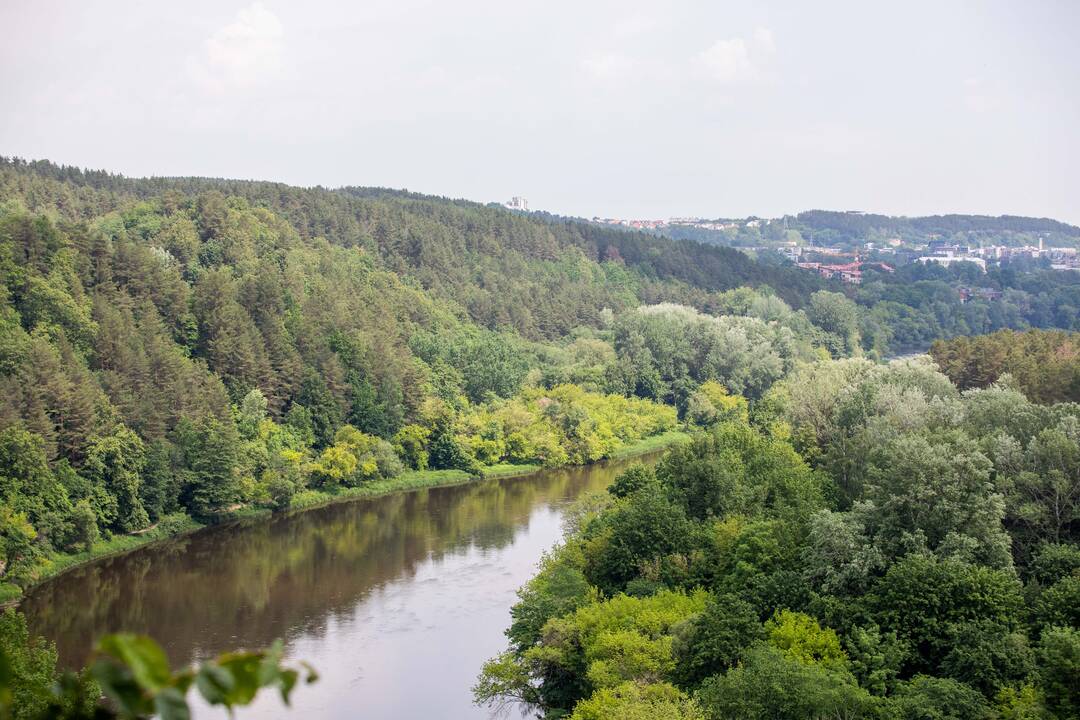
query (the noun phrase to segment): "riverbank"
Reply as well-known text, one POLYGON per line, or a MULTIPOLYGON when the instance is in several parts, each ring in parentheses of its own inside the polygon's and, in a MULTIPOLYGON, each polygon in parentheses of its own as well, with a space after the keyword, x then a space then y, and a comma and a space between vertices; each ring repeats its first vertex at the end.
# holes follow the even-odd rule
MULTIPOLYGON (((309 489, 295 495, 287 512, 299 512, 335 503, 379 497, 395 493, 457 485, 484 479, 526 476, 543 470, 543 466, 530 464, 526 465, 500 464, 483 468, 478 476, 459 470, 438 470, 410 471, 391 479, 377 481, 353 488, 343 488, 334 492, 309 489)), ((150 528, 135 534, 114 536, 110 540, 97 543, 89 550, 75 554, 59 554, 51 556, 29 588, 53 578, 76 567, 108 557, 124 554, 153 543, 178 537, 198 531, 209 525, 182 514, 166 516, 150 528)), ((626 459, 659 451, 690 436, 686 432, 675 430, 646 438, 617 450, 608 459, 626 459)), ((266 507, 244 507, 221 516, 215 524, 240 520, 252 520, 269 517, 274 513, 266 507)), ((17 603, 25 589, 10 583, 0 583, 0 607, 17 603)))
MULTIPOLYGON (((40 569, 37 578, 29 587, 42 583, 75 567, 104 558, 129 552, 152 543, 181 536, 203 528, 207 525, 181 513, 163 517, 152 527, 134 534, 116 535, 109 539, 97 542, 88 550, 73 554, 54 554, 49 557, 46 565, 40 569)), ((11 583, 0 583, 0 608, 18 601, 25 590, 19 586, 11 583)))
MULTIPOLYGON (((479 480, 527 476, 545 470, 544 466, 537 464, 503 464, 482 467, 478 476, 461 470, 443 470, 409 471, 394 478, 376 481, 352 488, 340 488, 333 491, 307 489, 294 496, 287 512, 303 511, 335 503, 380 497, 393 493, 457 485, 479 480)), ((690 437, 688 433, 681 430, 673 430, 646 438, 618 449, 602 460, 622 460, 659 451, 690 437)), ((271 516, 272 510, 264 507, 248 507, 230 513, 229 520, 249 519, 271 516)))

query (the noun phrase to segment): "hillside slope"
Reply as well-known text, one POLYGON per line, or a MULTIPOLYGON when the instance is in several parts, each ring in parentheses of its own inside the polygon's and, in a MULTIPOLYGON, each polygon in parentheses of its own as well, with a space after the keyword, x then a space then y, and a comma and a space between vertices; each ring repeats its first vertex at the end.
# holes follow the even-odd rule
POLYGON ((21 197, 31 212, 56 213, 65 220, 84 221, 109 212, 129 210, 141 202, 149 203, 144 212, 167 212, 184 198, 201 197, 199 208, 210 226, 225 197, 245 199, 251 206, 267 208, 289 223, 303 242, 320 237, 337 246, 365 248, 385 269, 413 279, 440 297, 461 304, 475 321, 490 328, 512 327, 528 338, 554 338, 581 324, 596 325, 598 314, 605 306, 617 311, 639 300, 682 302, 707 307, 709 293, 745 286, 769 285, 790 304, 800 308, 822 282, 794 269, 757 263, 735 250, 599 227, 593 224, 538 215, 522 215, 501 208, 398 191, 368 188, 298 188, 276 183, 198 178, 130 179, 102 172, 89 172, 42 162, 3 161, 0 165, 0 197, 21 197))

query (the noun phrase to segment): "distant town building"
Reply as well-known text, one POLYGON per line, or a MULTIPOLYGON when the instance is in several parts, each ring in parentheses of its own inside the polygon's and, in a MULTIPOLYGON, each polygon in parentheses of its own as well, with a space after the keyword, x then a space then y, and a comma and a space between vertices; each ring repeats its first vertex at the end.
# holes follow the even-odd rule
POLYGON ((518 196, 513 196, 511 200, 505 203, 505 207, 511 209, 525 212, 529 212, 528 202, 526 198, 518 196))
POLYGON ((845 283, 852 284, 862 284, 862 266, 876 267, 886 272, 894 272, 894 268, 885 263, 864 262, 857 260, 846 264, 829 264, 814 262, 803 262, 797 263, 798 267, 815 271, 824 278, 838 279, 845 283))
MULTIPOLYGON (((742 251, 775 251, 802 267, 814 270, 826 277, 835 278, 854 284, 861 282, 861 271, 837 269, 842 267, 841 263, 859 260, 860 254, 873 253, 878 256, 892 255, 906 262, 934 263, 947 267, 959 262, 972 262, 985 272, 988 264, 1018 259, 1047 260, 1050 269, 1062 271, 1080 271, 1080 249, 1073 247, 1046 247, 1042 238, 1038 238, 1038 245, 1021 246, 980 246, 960 243, 937 234, 929 234, 926 243, 920 243, 897 236, 876 240, 862 239, 856 251, 849 247, 833 247, 817 245, 812 231, 807 246, 797 247, 788 242, 772 244, 763 247, 739 246, 742 251), (820 262, 802 262, 815 259, 820 262)), ((727 234, 730 239, 742 235, 743 230, 758 228, 781 222, 781 219, 768 220, 752 217, 741 220, 710 219, 682 216, 666 219, 632 219, 592 217, 593 222, 638 230, 660 232, 668 228, 691 228, 727 234)), ((506 207, 527 211, 528 207, 524 198, 514 198, 506 207)), ((715 241, 725 244, 725 238, 721 237, 715 241)))
POLYGON ((797 262, 801 256, 803 248, 792 243, 791 244, 787 244, 777 249, 777 252, 793 262, 797 262))
POLYGON ((923 256, 918 258, 917 261, 923 264, 931 264, 929 263, 939 264, 945 267, 949 267, 956 263, 965 262, 969 262, 979 266, 982 271, 986 273, 986 262, 981 258, 968 255, 952 255, 938 256, 923 256))
POLYGON ((592 217, 593 222, 637 229, 645 229, 658 230, 667 226, 666 222, 662 220, 646 220, 630 219, 608 218, 592 217))
MULTIPOLYGON (((713 231, 728 231, 738 229, 742 223, 735 221, 711 221, 699 218, 685 217, 672 217, 667 220, 657 219, 633 219, 603 218, 595 216, 591 219, 597 223, 642 229, 661 230, 668 227, 678 226, 695 228, 713 231)), ((745 227, 756 227, 760 226, 760 221, 753 220, 747 223, 745 227)))
POLYGON ((836 247, 814 246, 806 247, 806 252, 839 257, 852 257, 853 254, 841 248, 836 247))
POLYGON ((933 255, 940 255, 945 256, 959 254, 959 246, 940 239, 934 239, 929 242, 927 246, 928 252, 933 255))

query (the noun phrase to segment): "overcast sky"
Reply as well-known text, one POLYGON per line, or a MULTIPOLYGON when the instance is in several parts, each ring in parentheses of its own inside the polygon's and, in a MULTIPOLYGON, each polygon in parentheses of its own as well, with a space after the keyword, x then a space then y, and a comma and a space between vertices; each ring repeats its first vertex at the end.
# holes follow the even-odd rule
POLYGON ((1018 2, 667 2, 527 0, 419 2, 415 0, 110 2, 105 0, 0 0, 0 153, 112 170, 130 175, 201 175, 269 179, 304 185, 379 185, 486 201, 526 195, 533 207, 566 214, 629 217, 778 215, 809 208, 856 209, 901 214, 960 212, 1027 214, 1080 222, 1080 1, 1018 2))

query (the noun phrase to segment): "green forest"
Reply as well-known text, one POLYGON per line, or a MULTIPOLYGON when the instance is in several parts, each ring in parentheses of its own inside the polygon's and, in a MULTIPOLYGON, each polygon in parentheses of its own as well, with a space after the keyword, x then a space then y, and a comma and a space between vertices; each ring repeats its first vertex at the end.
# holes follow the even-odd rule
MULTIPOLYGON (((487 664, 474 690, 478 701, 497 707, 522 703, 548 718, 889 718, 904 719, 1076 718, 1080 711, 1080 408, 1072 402, 1032 403, 1006 371, 986 386, 962 390, 926 358, 875 364, 862 359, 826 360, 801 366, 771 387, 751 408, 696 417, 694 439, 673 448, 656 468, 632 468, 617 478, 605 496, 583 500, 572 514, 564 543, 545 558, 536 577, 521 590, 508 633, 510 649, 487 664)), ((1033 337, 1012 335, 994 339, 1020 356, 1033 337)))
MULTIPOLYGON (((213 523, 315 506, 328 501, 601 460, 672 445, 657 469, 633 469, 574 511, 565 543, 546 559, 514 609, 509 650, 486 667, 475 692, 483 703, 524 703, 548 717, 708 718, 1068 718, 1080 711, 1080 545, 1079 277, 1009 266, 978 280, 1005 291, 1001 300, 962 299, 956 288, 974 281, 964 270, 908 266, 851 288, 726 248, 600 227, 592 223, 392 190, 300 188, 273 183, 196 178, 136 178, 3 158, 0 172, 0 601, 75 564, 213 523), (934 343, 928 359, 883 362, 890 354, 934 343)), ((230 707, 248 703, 260 687, 275 686, 286 696, 307 670, 281 666, 281 648, 218 660, 174 675, 151 640, 126 636, 106 638, 91 674, 64 676, 54 693, 56 657, 10 612, 3 619, 0 680, 14 677, 22 718, 93 713, 96 686, 131 716, 178 711, 190 686, 230 707)))

